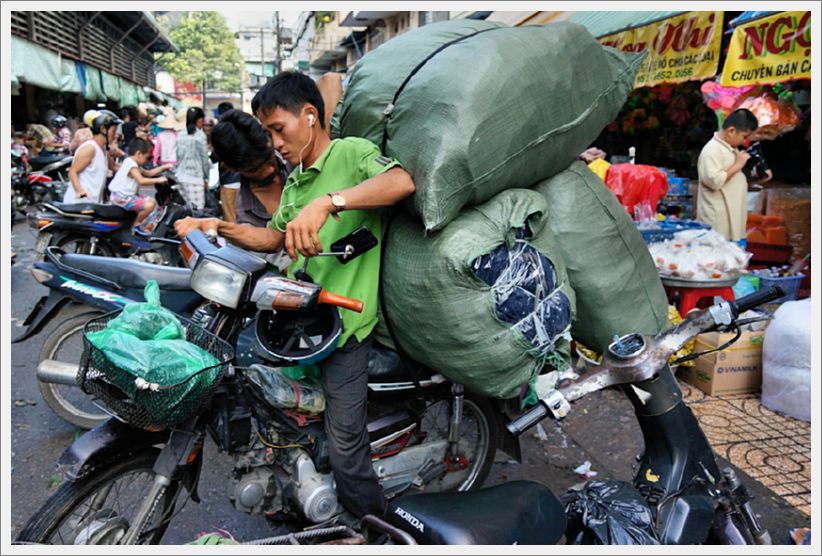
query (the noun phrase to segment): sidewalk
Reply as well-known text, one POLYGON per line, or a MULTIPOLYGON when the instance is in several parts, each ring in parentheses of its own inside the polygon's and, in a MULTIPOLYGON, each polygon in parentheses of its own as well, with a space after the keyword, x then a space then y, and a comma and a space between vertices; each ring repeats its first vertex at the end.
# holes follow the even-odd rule
MULTIPOLYGON (((763 524, 771 533, 774 544, 789 544, 788 533, 793 527, 810 527, 810 424, 779 416, 761 407, 757 395, 716 398, 680 382, 684 398, 696 415, 718 457, 720 468, 731 464, 754 496, 753 505, 763 524)), ((619 390, 607 389, 573 403, 571 414, 559 425, 549 419, 542 422, 543 440, 537 427, 522 436, 523 463, 519 466, 500 452, 488 485, 518 479, 534 479, 550 487, 557 496, 582 480, 573 470, 588 460, 599 478, 631 481, 637 466, 637 456, 643 451, 643 439, 630 402, 619 390)))

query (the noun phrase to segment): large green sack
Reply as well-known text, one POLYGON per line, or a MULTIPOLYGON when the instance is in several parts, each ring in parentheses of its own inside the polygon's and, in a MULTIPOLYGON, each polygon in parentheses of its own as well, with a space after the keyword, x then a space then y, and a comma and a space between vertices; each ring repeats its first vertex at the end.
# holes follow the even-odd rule
POLYGON ((547 203, 539 194, 531 190, 511 189, 476 207, 466 209, 443 230, 426 236, 421 225, 404 214, 395 216, 388 229, 381 286, 387 310, 381 321, 378 337, 386 337, 385 323, 386 317, 401 348, 414 359, 471 390, 487 396, 509 398, 517 396, 524 385, 537 375, 547 362, 558 368, 566 367, 570 324, 573 317, 574 295, 552 233, 546 224, 547 203), (517 301, 524 310, 514 317, 499 310, 515 306, 499 304, 517 301), (491 268, 506 268, 497 281, 482 281, 491 268), (533 236, 527 239, 517 239, 517 231, 527 226, 533 236), (538 292, 533 297, 526 287, 538 292))
POLYGON ((613 341, 613 336, 634 332, 654 334, 664 329, 668 324, 666 295, 647 247, 631 218, 602 180, 582 162, 576 161, 566 170, 535 186, 535 190, 542 194, 547 202, 547 222, 554 235, 566 266, 571 284, 577 296, 577 311, 572 333, 575 339, 600 353, 613 341))
POLYGON ((413 177, 418 191, 409 201, 428 231, 441 229, 456 217, 462 207, 480 204, 503 190, 531 184, 551 176, 566 168, 618 113, 633 86, 636 69, 646 54, 627 53, 600 45, 583 26, 568 22, 513 28, 502 26, 488 27, 478 22, 451 21, 428 25, 395 38, 358 60, 337 110, 337 135, 365 137, 381 147, 386 136, 385 153, 398 159, 413 177), (448 44, 451 35, 467 35, 448 44), (424 61, 438 46, 443 48, 424 61))

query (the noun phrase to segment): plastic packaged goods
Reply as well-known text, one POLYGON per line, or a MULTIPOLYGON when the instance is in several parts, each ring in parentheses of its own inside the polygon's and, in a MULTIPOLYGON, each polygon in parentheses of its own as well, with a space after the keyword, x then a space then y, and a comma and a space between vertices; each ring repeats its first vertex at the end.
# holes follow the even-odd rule
POLYGON ((805 421, 811 421, 811 388, 812 382, 811 371, 811 302, 809 298, 801 301, 789 301, 780 306, 765 333, 762 356, 763 372, 761 401, 766 408, 805 421))
POLYGON ((642 220, 652 217, 660 200, 667 194, 668 184, 665 174, 654 166, 627 163, 611 165, 607 170, 605 184, 616 196, 619 201, 626 209, 629 215, 635 215, 639 210, 639 214, 636 220, 642 220))
POLYGON ((669 240, 650 244, 648 248, 655 263, 660 276, 664 276, 696 281, 723 280, 737 278, 744 272, 751 254, 744 251, 737 243, 728 241, 720 234, 712 230, 686 230, 677 233, 669 240))
POLYGON ((569 330, 574 313, 574 294, 552 233, 546 225, 546 200, 535 191, 511 189, 478 206, 463 210, 459 217, 439 232, 425 236, 423 226, 404 215, 397 215, 388 228, 381 286, 387 311, 380 318, 376 336, 383 345, 393 346, 386 322, 390 325, 402 349, 415 360, 474 391, 490 397, 513 398, 537 375, 547 362, 558 368, 567 367, 569 360, 569 330))
POLYGON ((365 55, 356 65, 334 118, 338 125, 332 136, 361 136, 383 147, 386 154, 399 160, 414 179, 416 190, 408 205, 421 218, 426 231, 440 230, 456 217, 462 207, 478 205, 506 189, 526 186, 562 171, 593 142, 605 126, 615 118, 633 87, 636 72, 646 53, 629 53, 602 46, 583 26, 566 21, 512 28, 486 21, 458 20, 429 24, 403 34, 365 55))
POLYGON ((325 410, 325 396, 319 383, 315 380, 307 377, 297 380, 288 377, 281 368, 271 367, 254 364, 243 372, 245 378, 255 386, 270 405, 277 408, 294 410, 316 416, 325 410))
POLYGON ((665 292, 643 238, 628 214, 601 180, 580 160, 555 176, 537 184, 533 187, 547 202, 546 222, 552 232, 567 270, 570 283, 576 294, 576 315, 572 327, 572 337, 600 353, 611 343, 614 334, 640 333, 653 335, 665 329, 668 323, 668 304, 665 292))

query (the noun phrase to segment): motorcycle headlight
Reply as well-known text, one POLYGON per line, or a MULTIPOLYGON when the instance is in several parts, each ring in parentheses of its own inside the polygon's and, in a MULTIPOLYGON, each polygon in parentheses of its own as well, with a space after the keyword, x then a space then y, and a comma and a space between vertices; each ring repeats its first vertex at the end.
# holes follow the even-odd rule
POLYGON ((191 280, 191 288, 205 298, 224 306, 234 308, 238 306, 247 278, 245 273, 225 266, 217 262, 206 259, 200 263, 192 273, 191 280))

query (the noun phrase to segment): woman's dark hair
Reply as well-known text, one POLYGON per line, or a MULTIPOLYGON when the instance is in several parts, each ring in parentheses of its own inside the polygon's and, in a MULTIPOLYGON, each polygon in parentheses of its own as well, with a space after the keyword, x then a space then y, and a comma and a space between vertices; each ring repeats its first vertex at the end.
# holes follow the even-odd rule
POLYGON ((135 138, 128 144, 127 149, 129 155, 132 156, 138 152, 145 154, 151 154, 153 149, 152 144, 148 141, 144 139, 140 138, 135 138))
POLYGON ((320 92, 316 84, 309 76, 296 72, 282 72, 271 78, 267 82, 255 95, 252 100, 252 109, 255 114, 265 113, 276 108, 281 108, 297 115, 305 103, 313 105, 317 110, 320 127, 325 130, 324 113, 324 103, 320 92))
POLYGON ((211 140, 213 148, 219 160, 233 169, 241 171, 253 168, 269 161, 273 153, 273 148, 268 135, 258 121, 250 115, 239 110, 229 110, 221 115, 219 121, 212 131, 211 140))
POLYGON ((200 119, 205 117, 205 113, 201 108, 197 107, 192 107, 187 110, 186 115, 186 125, 187 133, 190 135, 194 134, 196 130, 196 122, 200 119))
POLYGON ((750 110, 742 108, 744 109, 738 109, 731 113, 723 123, 722 129, 726 129, 732 127, 741 132, 754 131, 758 128, 758 121, 755 115, 750 110))
POLYGON ((220 117, 226 112, 234 109, 233 103, 226 101, 220 103, 217 108, 217 113, 218 117, 220 117))

